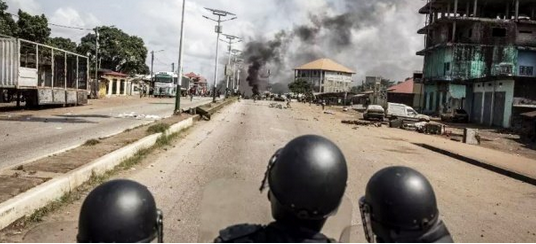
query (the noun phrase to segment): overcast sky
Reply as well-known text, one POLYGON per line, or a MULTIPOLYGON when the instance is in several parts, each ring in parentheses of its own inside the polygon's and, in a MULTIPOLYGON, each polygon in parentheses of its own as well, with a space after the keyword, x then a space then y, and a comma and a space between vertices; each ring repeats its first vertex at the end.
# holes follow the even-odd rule
MULTIPOLYGON (((232 34, 250 40, 261 36, 268 39, 281 30, 291 30, 299 25, 311 23, 310 14, 325 13, 329 15, 336 15, 347 11, 343 0, 187 0, 186 13, 185 72, 193 71, 205 75, 211 82, 214 68, 215 42, 214 23, 201 16, 211 14, 202 8, 208 7, 226 10, 237 14, 238 19, 224 24, 224 33, 232 34)), ((166 50, 156 55, 155 71, 166 71, 171 69, 171 63, 177 62, 182 1, 176 0, 7 0, 11 12, 16 12, 19 8, 33 14, 45 13, 50 23, 91 28, 100 25, 114 25, 129 34, 139 36, 143 38, 149 50, 166 50)), ((420 6, 424 4, 423 0, 391 0, 396 6, 386 6, 382 17, 373 24, 352 32, 353 46, 346 50, 328 57, 356 71, 354 81, 360 81, 370 75, 380 75, 393 80, 401 80, 412 75, 413 71, 422 69, 422 57, 416 56, 415 52, 423 48, 423 36, 415 33, 423 26, 424 17, 417 13, 420 6)), ((88 32, 52 27, 52 36, 68 37, 78 42, 88 32)), ((288 67, 296 67, 302 64, 289 60, 288 67)), ((358 2, 374 0, 352 0, 358 2)), ((227 48, 220 48, 223 53, 227 48)))

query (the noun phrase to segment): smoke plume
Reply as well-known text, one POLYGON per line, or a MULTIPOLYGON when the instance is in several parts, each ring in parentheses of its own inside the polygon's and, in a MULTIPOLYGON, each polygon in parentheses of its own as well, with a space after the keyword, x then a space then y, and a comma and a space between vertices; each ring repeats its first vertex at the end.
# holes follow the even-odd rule
MULTIPOLYGON (((363 57, 373 56, 370 49, 381 49, 374 40, 367 40, 368 43, 361 43, 358 38, 360 33, 370 30, 382 28, 382 20, 407 3, 407 1, 395 0, 344 0, 342 13, 332 14, 328 11, 309 13, 309 23, 295 26, 285 31, 281 31, 268 41, 261 36, 251 37, 245 48, 244 55, 247 68, 247 81, 253 93, 257 94, 270 83, 283 83, 287 84, 292 81, 293 77, 292 69, 299 65, 307 63, 319 58, 331 58, 352 69, 357 69, 356 60, 363 57), (271 74, 267 79, 266 74, 269 69, 271 74), (363 45, 368 44, 369 48, 363 45)), ((392 46, 391 41, 378 38, 379 44, 392 46)), ((379 69, 379 64, 374 63, 375 67, 367 68, 373 71, 379 69)), ((280 0, 279 4, 285 7, 285 0, 280 0)), ((364 64, 372 67, 372 60, 364 64)), ((410 45, 401 40, 402 45, 410 45)), ((399 69, 397 66, 394 70, 399 69)))

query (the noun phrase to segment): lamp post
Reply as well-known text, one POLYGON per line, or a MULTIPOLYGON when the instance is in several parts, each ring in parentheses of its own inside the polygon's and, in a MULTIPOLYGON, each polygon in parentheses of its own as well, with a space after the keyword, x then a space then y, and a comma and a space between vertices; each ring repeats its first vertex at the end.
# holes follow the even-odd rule
POLYGON ((232 52, 234 56, 233 71, 233 76, 234 80, 233 81, 233 92, 235 92, 236 93, 238 89, 238 83, 239 77, 237 77, 237 70, 239 76, 239 69, 241 69, 241 65, 236 65, 240 63, 244 60, 239 59, 238 56, 242 51, 235 49, 233 49, 232 52))
POLYGON ((177 71, 178 75, 178 79, 176 89, 176 93, 175 106, 174 113, 176 114, 180 114, 180 105, 181 91, 181 87, 183 72, 183 55, 184 49, 183 51, 184 41, 184 30, 185 10, 185 6, 186 2, 187 1, 183 0, 182 10, 181 23, 180 39, 179 50, 178 69, 177 71))
POLYGON ((222 17, 231 16, 235 16, 235 14, 226 11, 214 9, 206 8, 207 10, 212 12, 212 14, 217 16, 217 19, 213 19, 206 16, 202 16, 205 18, 212 21, 216 22, 217 24, 215 28, 215 32, 217 33, 216 42, 216 48, 215 67, 214 78, 213 97, 213 101, 215 104, 216 100, 216 85, 217 83, 218 71, 219 43, 220 35, 222 32, 222 28, 221 23, 233 20, 237 18, 238 17, 233 17, 230 19, 222 20, 222 17))
POLYGON ((226 85, 225 98, 229 97, 228 96, 229 84, 231 75, 229 71, 229 70, 231 63, 232 54, 233 48, 232 50, 232 45, 238 43, 242 41, 240 38, 232 35, 223 34, 228 40, 229 41, 223 40, 220 41, 224 42, 228 44, 228 61, 227 66, 225 71, 226 79, 226 85))

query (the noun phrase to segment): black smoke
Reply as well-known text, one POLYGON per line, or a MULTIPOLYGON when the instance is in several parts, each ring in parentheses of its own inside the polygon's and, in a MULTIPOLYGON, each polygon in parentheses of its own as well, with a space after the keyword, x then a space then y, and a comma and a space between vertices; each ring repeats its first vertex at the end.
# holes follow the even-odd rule
MULTIPOLYGON (((353 52, 360 43, 355 43, 354 34, 366 28, 376 26, 386 15, 389 8, 397 8, 406 3, 400 0, 345 0, 343 6, 344 11, 340 14, 330 16, 327 12, 309 13, 309 23, 292 27, 289 32, 282 31, 275 35, 272 40, 265 40, 261 38, 252 38, 246 45, 244 53, 248 74, 247 81, 254 94, 261 92, 262 87, 267 87, 269 82, 288 84, 292 79, 292 69, 299 65, 321 58, 332 58, 338 56, 346 56, 345 61, 354 59, 358 54, 353 52), (269 68, 273 72, 269 79, 261 77, 269 68)), ((287 1, 281 0, 277 2, 283 8, 288 6, 287 1)), ((342 65, 353 65, 347 63, 342 65)))

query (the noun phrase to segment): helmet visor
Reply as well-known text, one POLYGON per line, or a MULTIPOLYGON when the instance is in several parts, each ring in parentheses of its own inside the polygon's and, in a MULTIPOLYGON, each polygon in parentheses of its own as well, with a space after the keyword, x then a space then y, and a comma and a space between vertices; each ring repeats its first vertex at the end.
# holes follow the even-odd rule
POLYGON ((362 222, 364 230, 365 236, 368 242, 371 243, 375 242, 375 238, 374 234, 372 230, 371 221, 371 217, 370 205, 367 204, 364 197, 361 197, 359 201, 360 215, 361 213, 362 222))

